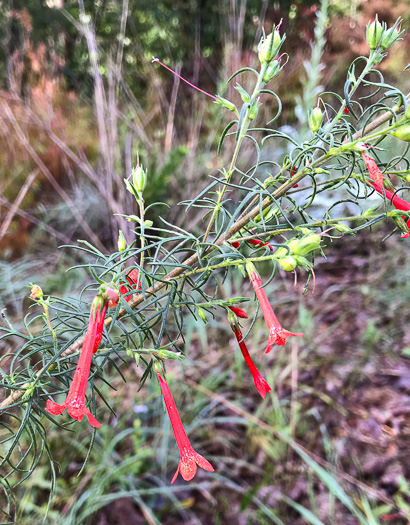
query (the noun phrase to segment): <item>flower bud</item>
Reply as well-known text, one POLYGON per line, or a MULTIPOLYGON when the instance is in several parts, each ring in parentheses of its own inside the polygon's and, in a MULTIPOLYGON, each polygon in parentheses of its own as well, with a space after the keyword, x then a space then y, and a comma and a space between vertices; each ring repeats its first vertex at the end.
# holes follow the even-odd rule
POLYGON ((214 103, 218 104, 227 109, 231 111, 235 111, 236 110, 236 106, 232 103, 226 99, 220 96, 217 96, 217 100, 214 101, 214 103))
POLYGON ((121 252, 125 250, 127 246, 126 240, 121 230, 119 230, 118 242, 117 243, 118 247, 118 251, 121 252))
POLYGON ((143 169, 142 166, 138 165, 137 167, 132 169, 132 175, 133 183, 138 193, 142 193, 144 190, 146 186, 147 181, 147 177, 146 173, 143 169))
POLYGON ((391 192, 395 192, 396 191, 394 187, 388 179, 384 178, 383 181, 383 185, 385 189, 391 191, 391 192))
POLYGON ((280 258, 286 256, 290 254, 290 250, 289 252, 285 247, 280 247, 275 253, 275 258, 280 258))
POLYGON ((198 307, 197 310, 198 315, 201 320, 206 324, 207 322, 206 314, 202 308, 198 307))
POLYGON ((119 298, 118 294, 112 289, 110 288, 106 288, 106 291, 108 295, 108 306, 109 308, 113 308, 118 304, 119 298))
POLYGON ((166 360, 164 359, 180 360, 182 355, 181 352, 174 352, 166 350, 159 350, 157 353, 160 358, 166 360))
MULTIPOLYGON (((391 134, 401 140, 408 142, 410 141, 410 124, 404 124, 400 126, 394 131, 391 134)), ((407 116, 407 111, 410 114, 409 110, 410 106, 408 106, 406 113, 406 118, 407 116)))
POLYGON ((323 114, 322 110, 318 107, 316 107, 310 112, 309 119, 309 126, 312 131, 312 132, 316 133, 320 128, 323 120, 323 114))
POLYGON ((241 97, 244 103, 248 103, 250 99, 250 96, 244 88, 237 83, 237 84, 235 87, 236 91, 237 90, 241 97))
POLYGON ((299 241, 298 244, 293 251, 294 255, 304 256, 308 254, 313 251, 317 250, 320 246, 321 240, 321 235, 312 233, 308 234, 299 241))
POLYGON ((378 20, 376 14, 376 19, 372 24, 368 23, 366 31, 366 40, 370 50, 373 51, 377 47, 380 42, 382 38, 383 32, 383 26, 378 20))
POLYGON ((144 226, 148 228, 152 226, 153 225, 153 221, 149 220, 145 220, 144 222, 144 226))
POLYGON ((351 232, 351 228, 343 224, 336 224, 333 228, 342 233, 347 233, 351 232))
POLYGON ((257 115, 258 113, 259 105, 258 101, 255 101, 250 108, 248 116, 249 120, 253 120, 257 115))
POLYGON ((282 269, 288 272, 290 272, 296 269, 297 265, 297 263, 296 259, 292 256, 285 256, 279 260, 279 264, 282 269))
POLYGON ((283 42, 285 37, 281 37, 278 30, 275 30, 274 32, 268 35, 264 40, 263 36, 258 47, 259 61, 260 59, 261 64, 269 62, 275 58, 283 42))
POLYGON ((399 34, 397 30, 398 29, 392 28, 393 29, 387 31, 381 41, 381 42, 380 46, 381 50, 386 50, 392 46, 398 39, 399 38, 399 34))
POLYGON ((40 286, 36 285, 33 285, 31 289, 30 299, 42 299, 43 297, 43 292, 40 286))
MULTIPOLYGON (((405 221, 402 216, 398 215, 394 216, 392 218, 395 223, 401 231, 407 234, 409 231, 409 229, 405 221)), ((388 214, 391 215, 391 212, 388 214)), ((394 210, 397 211, 399 210, 394 210)))
POLYGON ((374 214, 380 207, 380 205, 376 205, 367 209, 363 214, 363 216, 370 216, 374 214))
POLYGON ((280 60, 274 60, 269 63, 263 76, 263 82, 267 83, 275 77, 277 76, 280 71, 280 60))

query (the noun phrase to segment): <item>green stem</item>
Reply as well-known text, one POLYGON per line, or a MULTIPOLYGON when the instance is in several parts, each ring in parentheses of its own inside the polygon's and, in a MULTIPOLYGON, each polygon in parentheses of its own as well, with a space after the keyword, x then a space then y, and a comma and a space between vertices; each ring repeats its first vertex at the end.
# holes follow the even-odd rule
POLYGON ((219 192, 218 199, 214 208, 203 239, 203 243, 205 243, 207 239, 220 208, 225 193, 228 187, 227 183, 228 183, 235 169, 235 165, 241 146, 243 140, 246 134, 250 124, 249 114, 250 110, 255 102, 260 90, 264 86, 263 78, 269 63, 264 63, 261 67, 255 87, 249 101, 249 106, 241 125, 238 138, 228 171, 226 174, 226 182, 223 187, 219 192))

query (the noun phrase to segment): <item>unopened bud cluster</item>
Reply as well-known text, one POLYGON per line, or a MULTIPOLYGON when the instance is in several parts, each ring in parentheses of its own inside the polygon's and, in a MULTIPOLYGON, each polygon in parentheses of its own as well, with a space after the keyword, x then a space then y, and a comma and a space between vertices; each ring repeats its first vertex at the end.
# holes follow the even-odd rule
POLYGON ((132 181, 131 183, 129 179, 124 179, 125 184, 128 191, 133 194, 138 201, 142 200, 143 196, 143 193, 147 183, 147 173, 139 163, 139 159, 136 167, 132 169, 131 177, 132 181))
POLYGON ((310 262, 306 259, 306 256, 313 252, 317 251, 320 247, 321 241, 321 235, 310 232, 305 234, 302 238, 296 238, 291 240, 286 244, 286 248, 282 247, 276 251, 275 256, 278 260, 280 266, 283 270, 291 272, 299 266, 306 268, 310 268, 311 266, 310 262))
POLYGON ((372 23, 368 23, 366 31, 366 40, 370 50, 373 51, 378 48, 382 51, 389 49, 399 38, 402 33, 400 30, 401 21, 399 17, 392 28, 388 28, 385 22, 380 23, 376 14, 376 18, 372 23))
POLYGON ((286 37, 286 35, 281 36, 279 32, 279 25, 274 28, 273 32, 266 37, 263 36, 258 46, 258 54, 261 64, 265 69, 263 76, 263 82, 267 83, 275 77, 280 72, 281 66, 281 60, 277 56, 282 45, 286 37))

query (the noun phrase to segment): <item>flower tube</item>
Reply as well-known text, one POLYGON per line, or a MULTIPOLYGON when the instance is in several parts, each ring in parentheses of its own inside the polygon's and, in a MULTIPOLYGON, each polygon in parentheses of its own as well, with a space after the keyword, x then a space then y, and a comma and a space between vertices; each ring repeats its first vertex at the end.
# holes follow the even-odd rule
POLYGON ((56 403, 48 399, 46 406, 47 411, 54 415, 60 415, 67 408, 69 415, 81 422, 85 414, 90 424, 98 429, 101 425, 85 405, 85 396, 87 388, 92 358, 92 356, 97 350, 101 342, 104 324, 104 318, 108 306, 112 307, 118 303, 118 296, 112 289, 106 289, 101 291, 94 299, 92 303, 88 327, 86 333, 81 352, 72 383, 65 401, 61 404, 56 403))
POLYGON ((240 329, 232 315, 230 313, 229 319, 231 327, 234 332, 239 345, 241 351, 247 365, 252 375, 254 382, 256 388, 263 399, 265 399, 266 394, 270 393, 271 389, 269 385, 259 372, 251 357, 244 341, 242 333, 240 329))
POLYGON ((271 351, 273 344, 281 345, 284 346, 288 337, 293 336, 302 336, 304 333, 293 333, 283 328, 280 324, 269 302, 259 276, 253 264, 248 262, 246 266, 248 274, 254 289, 264 317, 269 331, 269 336, 267 346, 265 353, 269 353, 271 351))
POLYGON ((166 407, 177 444, 180 454, 180 461, 176 472, 172 479, 171 484, 174 483, 180 472, 185 481, 190 481, 195 475, 197 471, 197 465, 207 471, 213 472, 215 470, 208 461, 194 450, 188 438, 184 428, 167 382, 162 378, 158 364, 155 368, 166 407))

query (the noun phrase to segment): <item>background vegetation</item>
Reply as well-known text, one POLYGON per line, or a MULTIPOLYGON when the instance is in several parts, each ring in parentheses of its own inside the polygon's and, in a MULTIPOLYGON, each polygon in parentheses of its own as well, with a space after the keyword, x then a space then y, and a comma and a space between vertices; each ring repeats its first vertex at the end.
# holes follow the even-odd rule
MULTIPOLYGON (((202 471, 191 483, 168 484, 179 459, 157 384, 149 382, 138 392, 142 372, 135 363, 120 366, 126 381, 112 370, 112 387, 104 386, 102 392, 113 399, 117 415, 107 414, 82 474, 77 476, 89 452, 90 430, 82 426, 64 435, 55 427, 46 428, 52 453, 59 465, 58 482, 46 523, 286 523, 358 523, 356 508, 361 510, 370 524, 410 522, 409 401, 409 243, 396 237, 381 241, 390 230, 376 227, 373 232, 333 241, 327 260, 316 261, 316 290, 303 295, 303 273, 296 287, 287 273, 268 288, 290 320, 296 320, 306 337, 269 358, 268 382, 276 387, 262 403, 253 389, 225 318, 210 319, 206 328, 201 321, 187 320, 183 364, 167 376, 192 441, 218 467, 212 478, 202 471)), ((335 3, 318 5, 312 2, 216 1, 92 1, 2 2, 0 29, 2 71, 0 99, 0 310, 18 328, 30 305, 28 283, 37 282, 47 293, 65 298, 77 294, 90 279, 83 270, 67 271, 68 266, 88 263, 87 254, 59 247, 85 238, 106 253, 116 248, 118 229, 129 230, 115 213, 132 213, 134 205, 122 182, 135 164, 138 151, 149 174, 146 203, 162 200, 170 206, 160 214, 181 227, 201 228, 202 213, 183 214, 176 203, 195 194, 226 161, 216 155, 218 137, 226 123, 216 107, 150 61, 154 55, 203 88, 239 102, 239 95, 224 83, 238 67, 251 66, 257 61, 255 50, 262 31, 282 19, 287 36, 284 49, 291 58, 275 87, 284 104, 279 124, 301 138, 307 131, 307 110, 314 105, 319 86, 341 93, 350 60, 366 52, 365 25, 377 12, 390 26, 400 14, 409 28, 405 2, 335 3)), ((51 487, 49 463, 45 462, 15 490, 16 503, 10 502, 10 518, 4 514, 4 522, 40 523, 44 517, 51 487)), ((405 92, 409 73, 404 71, 409 39, 408 32, 381 66, 382 74, 405 92)), ((249 285, 238 276, 222 283, 227 297, 250 294, 249 285)), ((256 325, 251 343, 255 350, 263 347, 264 332, 256 325)), ((287 147, 279 142, 264 154, 281 159, 287 147)), ((266 104, 259 118, 266 121, 274 108, 266 104)), ((2 355, 17 350, 0 340, 2 355)), ((7 358, 0 363, 3 376, 8 374, 7 358)), ((9 482, 16 485, 22 479, 17 471, 9 482)), ((7 511, 5 497, 0 508, 7 511)))

